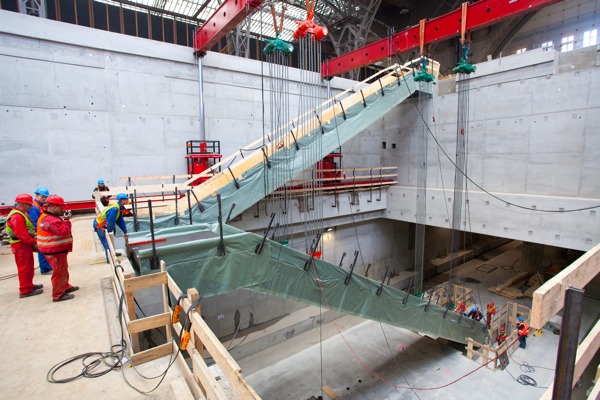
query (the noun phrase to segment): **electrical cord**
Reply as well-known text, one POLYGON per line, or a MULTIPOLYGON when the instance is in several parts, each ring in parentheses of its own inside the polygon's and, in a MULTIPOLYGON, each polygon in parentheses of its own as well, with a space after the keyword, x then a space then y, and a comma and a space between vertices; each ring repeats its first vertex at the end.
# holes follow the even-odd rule
MULTIPOLYGON (((141 394, 148 394, 156 390, 162 383, 171 367, 174 363, 181 351, 179 347, 174 356, 171 352, 170 360, 164 372, 152 377, 144 376, 132 363, 131 366, 139 376, 147 380, 152 380, 160 378, 159 382, 151 389, 146 391, 140 389, 133 385, 127 378, 122 367, 127 361, 126 355, 127 351, 127 345, 124 337, 125 333, 123 328, 124 316, 123 310, 125 300, 123 288, 119 280, 117 278, 122 293, 119 300, 118 316, 121 334, 121 338, 120 343, 112 346, 108 352, 91 352, 85 353, 72 357, 53 366, 47 373, 47 381, 51 383, 68 383, 80 378, 95 378, 100 377, 116 369, 120 369, 127 384, 133 389, 141 394), (81 361, 83 367, 80 373, 64 378, 56 378, 57 371, 77 361, 81 361), (106 369, 97 370, 102 365, 106 369)), ((179 335, 181 338, 185 326, 188 322, 190 313, 199 303, 202 297, 199 297, 186 312, 179 335)), ((117 274, 117 268, 123 269, 121 265, 117 264, 114 269, 115 275, 117 274)))

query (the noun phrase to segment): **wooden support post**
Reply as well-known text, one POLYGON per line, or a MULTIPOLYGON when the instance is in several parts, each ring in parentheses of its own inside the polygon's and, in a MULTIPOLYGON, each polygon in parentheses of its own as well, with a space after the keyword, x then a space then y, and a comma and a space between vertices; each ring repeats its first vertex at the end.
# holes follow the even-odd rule
MULTIPOLYGON (((136 320, 134 293, 133 291, 129 292, 125 291, 125 298, 129 320, 132 321, 136 320)), ((132 353, 137 353, 140 351, 139 338, 138 333, 134 333, 130 335, 131 337, 132 353)), ((132 277, 131 271, 124 271, 123 273, 124 281, 120 284, 124 287, 126 281, 132 277)))
MULTIPOLYGON (((169 301, 169 292, 167 282, 162 285, 162 291, 163 311, 170 314, 172 319, 172 313, 168 303, 169 301)), ((171 324, 170 322, 165 326, 166 334, 166 339, 167 343, 172 343, 172 335, 171 324)), ((160 262, 161 272, 165 273, 166 277, 166 266, 165 262, 161 260, 160 262)))
MULTIPOLYGON (((201 341, 195 332, 192 330, 190 339, 192 342, 193 346, 198 352, 203 359, 204 357, 204 347, 201 341)), ((187 297, 192 304, 200 298, 199 292, 195 288, 191 288, 187 290, 187 297)), ((200 304, 193 310, 201 316, 201 308, 200 304)))
POLYGON ((468 357, 471 361, 473 358, 473 339, 469 338, 467 338, 468 345, 467 346, 467 359, 468 357))

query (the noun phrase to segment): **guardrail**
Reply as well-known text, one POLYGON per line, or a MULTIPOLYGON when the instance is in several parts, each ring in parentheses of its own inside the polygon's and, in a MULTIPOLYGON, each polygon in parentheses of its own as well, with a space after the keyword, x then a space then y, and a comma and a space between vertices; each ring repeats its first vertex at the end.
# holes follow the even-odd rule
MULTIPOLYGON (((182 291, 166 271, 165 263, 161 261, 161 272, 136 277, 127 260, 118 260, 114 246, 114 238, 112 234, 106 234, 109 245, 109 263, 114 271, 112 282, 117 303, 123 302, 123 317, 120 322, 127 335, 125 339, 132 364, 137 365, 176 353, 177 361, 189 389, 196 399, 209 399, 226 400, 230 399, 204 360, 205 356, 211 357, 216 363, 239 399, 261 399, 245 379, 239 366, 202 318, 199 302, 200 295, 195 288, 188 289, 184 297, 182 291), (163 312, 159 314, 138 318, 135 309, 135 293, 140 290, 157 286, 161 286, 163 312), (140 352, 139 336, 142 332, 164 327, 166 331, 166 343, 140 352), (178 300, 184 311, 180 314, 189 316, 186 323, 183 317, 180 322, 173 323, 173 311, 169 304, 169 295, 178 300), (180 350, 182 323, 189 324, 190 342, 186 350, 180 350), (191 360, 191 369, 182 353, 186 351, 191 360)), ((177 390, 182 390, 180 384, 177 390)))

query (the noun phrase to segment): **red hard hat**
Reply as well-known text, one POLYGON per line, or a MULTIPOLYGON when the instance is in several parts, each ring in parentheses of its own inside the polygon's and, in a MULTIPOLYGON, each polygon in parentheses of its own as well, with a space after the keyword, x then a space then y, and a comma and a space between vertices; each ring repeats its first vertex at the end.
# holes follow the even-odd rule
POLYGON ((505 328, 503 327, 502 326, 500 330, 503 332, 505 331, 505 328))
POLYGON ((27 194, 20 194, 16 196, 15 201, 16 203, 20 203, 32 205, 33 203, 33 199, 31 195, 27 194))
POLYGON ((47 205, 62 206, 66 206, 64 199, 62 197, 55 195, 51 195, 47 198, 46 203, 47 205))

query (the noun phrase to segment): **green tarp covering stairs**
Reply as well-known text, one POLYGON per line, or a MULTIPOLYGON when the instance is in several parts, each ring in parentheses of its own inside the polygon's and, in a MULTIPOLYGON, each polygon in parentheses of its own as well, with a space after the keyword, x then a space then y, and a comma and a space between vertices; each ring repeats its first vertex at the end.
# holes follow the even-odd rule
MULTIPOLYGON (((253 251, 263 237, 224 225, 225 256, 218 256, 219 235, 216 195, 221 194, 223 212, 226 217, 232 203, 236 204, 232 217, 239 214, 276 189, 265 176, 269 171, 263 153, 258 149, 259 155, 251 155, 230 167, 239 185, 237 189, 233 179, 225 180, 222 172, 195 189, 205 212, 193 206, 193 225, 189 225, 189 216, 181 216, 179 226, 174 226, 175 215, 164 215, 155 218, 156 239, 165 239, 157 250, 158 257, 166 263, 168 272, 183 290, 194 286, 205 298, 241 288, 267 293, 315 305, 323 304, 324 296, 332 310, 355 315, 466 344, 466 336, 482 343, 486 335, 485 325, 457 314, 385 285, 380 295, 375 295, 380 282, 354 274, 348 285, 343 284, 348 271, 320 260, 315 260, 315 268, 305 272, 304 267, 310 256, 268 240, 260 256, 253 251)), ((324 157, 392 110, 418 89, 410 73, 404 78, 393 68, 371 83, 357 89, 339 102, 325 103, 318 113, 322 116, 321 123, 314 130, 297 139, 299 149, 292 145, 268 154, 271 168, 284 168, 290 172, 290 179, 303 172, 302 151, 310 151, 310 146, 319 146, 324 157)), ((130 234, 130 242, 150 240, 148 220, 140 220, 141 231, 130 234)), ((142 273, 154 272, 150 266, 151 250, 143 250, 139 252, 142 273)), ((420 83, 422 91, 430 89, 430 84, 420 83)))

